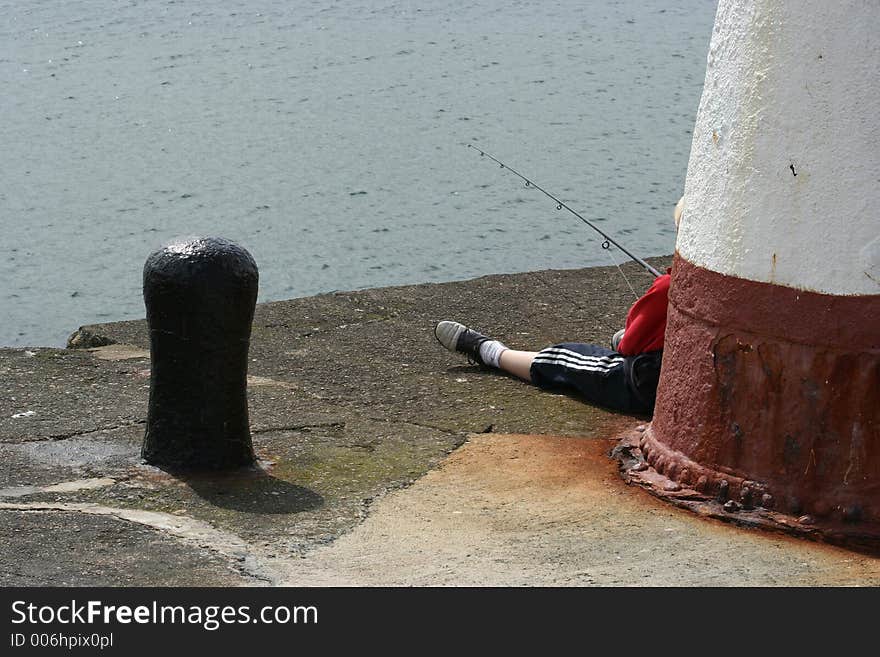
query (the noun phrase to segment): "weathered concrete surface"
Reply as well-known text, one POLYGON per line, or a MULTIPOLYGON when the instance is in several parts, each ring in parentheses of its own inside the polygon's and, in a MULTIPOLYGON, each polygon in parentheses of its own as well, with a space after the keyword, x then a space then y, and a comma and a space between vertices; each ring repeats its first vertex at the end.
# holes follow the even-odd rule
MULTIPOLYGON (((253 329, 248 396, 254 446, 263 468, 216 477, 175 477, 139 462, 151 367, 144 321, 86 327, 104 346, 90 350, 0 349, 0 551, 4 552, 0 584, 238 584, 415 583, 608 584, 621 583, 852 584, 876 582, 877 560, 816 545, 719 526, 662 505, 620 482, 605 455, 607 439, 641 420, 596 409, 566 396, 546 394, 510 378, 485 372, 440 348, 431 332, 435 321, 451 317, 492 332, 515 347, 532 348, 563 340, 605 341, 622 323, 633 294, 613 267, 486 277, 472 281, 337 293, 258 306, 253 329), (668 522, 681 528, 678 557, 666 560, 671 539, 668 522), (105 551, 93 551, 94 540, 78 540, 83 531, 104 537, 105 551), (529 441, 512 435, 554 435, 529 441), (54 541, 65 549, 37 549, 54 541)), ((645 287, 650 281, 634 267, 624 266, 636 286, 645 287)))
POLYGON ((50 513, 4 509, 0 515, 0 543, 15 548, 0 550, 0 568, 3 586, 69 586, 101 584, 111 586, 150 586, 154 585, 197 586, 210 582, 220 586, 235 586, 258 580, 241 575, 234 570, 235 561, 217 554, 208 547, 186 545, 160 532, 107 516, 61 511, 50 513))
POLYGON ((880 585, 880 560, 870 557, 777 534, 749 531, 686 513, 622 482, 608 454, 615 440, 488 434, 477 435, 412 487, 386 496, 365 522, 333 544, 314 551, 293 576, 300 585, 482 585, 611 586, 779 586, 880 585))

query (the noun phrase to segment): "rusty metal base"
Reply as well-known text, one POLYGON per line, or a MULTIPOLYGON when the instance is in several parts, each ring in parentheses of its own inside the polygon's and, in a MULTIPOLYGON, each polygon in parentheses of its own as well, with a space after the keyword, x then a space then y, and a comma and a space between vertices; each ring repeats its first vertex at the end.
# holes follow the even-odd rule
POLYGON ((641 425, 619 437, 618 445, 611 451, 611 457, 617 460, 622 478, 626 483, 639 486, 659 498, 700 515, 747 527, 780 532, 807 539, 839 545, 854 550, 874 555, 880 554, 880 523, 849 523, 828 518, 815 518, 807 514, 797 517, 757 505, 745 504, 729 498, 723 493, 710 495, 661 474, 647 462, 640 446, 646 426, 641 425))

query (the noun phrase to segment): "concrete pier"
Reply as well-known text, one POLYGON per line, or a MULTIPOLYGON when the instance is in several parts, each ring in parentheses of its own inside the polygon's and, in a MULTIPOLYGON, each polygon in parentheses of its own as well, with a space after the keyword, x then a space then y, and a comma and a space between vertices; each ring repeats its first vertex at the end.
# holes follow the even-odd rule
MULTIPOLYGON (((175 476, 141 463, 139 449, 146 419, 150 367, 146 323, 139 321, 85 327, 84 332, 113 343, 90 349, 0 349, 0 547, 0 585, 468 585, 880 585, 880 559, 776 533, 740 529, 669 506, 621 480, 609 453, 618 435, 644 423, 646 419, 614 414, 476 368, 435 344, 431 328, 437 319, 456 318, 493 333, 515 348, 538 347, 559 340, 606 341, 623 320, 632 295, 614 267, 484 277, 473 281, 344 292, 257 306, 253 327, 248 395, 253 445, 262 469, 239 474, 175 476)), ((627 264, 629 278, 645 288, 650 281, 627 264)), ((663 268, 672 258, 650 260, 663 268)))

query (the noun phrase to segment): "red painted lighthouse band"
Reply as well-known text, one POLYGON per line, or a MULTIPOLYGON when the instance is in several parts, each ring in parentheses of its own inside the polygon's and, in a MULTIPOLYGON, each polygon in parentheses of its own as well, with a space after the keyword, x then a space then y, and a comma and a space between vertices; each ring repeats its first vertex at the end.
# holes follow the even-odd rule
POLYGON ((809 514, 832 521, 880 523, 880 295, 844 296, 823 294, 727 276, 695 265, 676 254, 673 270, 663 366, 654 419, 642 443, 651 463, 671 477, 710 493, 721 492, 737 500, 741 495, 790 514, 809 514))

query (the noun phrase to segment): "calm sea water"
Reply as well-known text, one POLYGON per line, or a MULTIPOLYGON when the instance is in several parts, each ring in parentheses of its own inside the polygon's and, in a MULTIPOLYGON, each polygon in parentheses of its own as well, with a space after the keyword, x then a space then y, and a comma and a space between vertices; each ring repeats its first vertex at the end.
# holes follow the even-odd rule
POLYGON ((490 273, 611 264, 588 227, 465 146, 476 143, 566 200, 641 256, 673 251, 672 207, 682 190, 716 3, 708 0, 550 0, 543 2, 432 0, 420 3, 388 0, 314 1, 302 0, 130 1, 0 1, 0 148, 3 164, 0 188, 0 346, 59 345, 81 324, 144 317, 141 284, 143 262, 154 249, 181 235, 217 235, 236 240, 253 254, 260 268, 260 301, 372 286, 462 279, 490 273))

